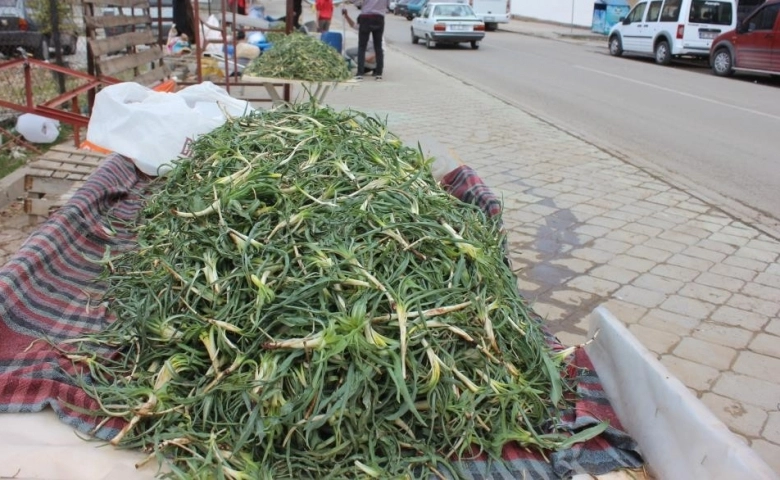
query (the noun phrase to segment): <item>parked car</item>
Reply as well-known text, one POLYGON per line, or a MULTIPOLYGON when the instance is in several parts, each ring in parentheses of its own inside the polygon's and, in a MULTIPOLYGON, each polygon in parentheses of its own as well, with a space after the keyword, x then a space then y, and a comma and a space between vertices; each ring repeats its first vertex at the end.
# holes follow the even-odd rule
MULTIPOLYGON (((15 55, 20 47, 38 59, 48 60, 50 55, 50 48, 53 43, 49 34, 44 32, 42 26, 36 19, 28 0, 0 0, 0 52, 7 56, 15 55)), ((60 36, 60 41, 65 55, 75 53, 78 36, 71 32, 63 31, 60 36)))
POLYGON ((618 57, 624 53, 638 55, 652 55, 658 64, 667 65, 676 57, 708 58, 712 41, 721 33, 734 29, 736 25, 736 0, 643 0, 636 4, 629 14, 611 29, 608 42, 610 54, 618 57))
POLYGON ((715 39, 712 46, 710 56, 710 64, 714 73, 720 76, 729 76, 735 72, 746 73, 763 73, 773 75, 780 75, 780 0, 770 0, 761 7, 755 11, 742 22, 736 30, 726 32, 715 39))
POLYGON ((485 37, 485 24, 473 11, 469 5, 458 3, 430 3, 425 6, 421 14, 412 21, 411 30, 411 42, 416 45, 420 40, 424 40, 428 48, 433 48, 438 44, 450 44, 469 43, 473 49, 479 49, 479 42, 485 37))
POLYGON ((419 16, 422 12, 424 8, 428 3, 429 0, 411 0, 407 5, 407 11, 406 16, 407 20, 413 20, 414 17, 419 16))
POLYGON ((406 16, 408 12, 408 5, 410 0, 398 0, 395 7, 394 12, 395 15, 406 16))

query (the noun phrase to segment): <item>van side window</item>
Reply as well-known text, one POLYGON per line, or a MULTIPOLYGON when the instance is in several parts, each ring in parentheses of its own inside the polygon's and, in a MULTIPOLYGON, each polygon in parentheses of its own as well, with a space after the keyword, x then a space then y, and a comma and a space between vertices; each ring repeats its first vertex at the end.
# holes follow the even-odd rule
POLYGON ((658 0, 656 1, 652 1, 649 5, 647 17, 646 22, 654 22, 658 21, 661 9, 662 1, 658 0))
POLYGON ((647 4, 643 2, 636 5, 636 6, 631 12, 628 17, 630 23, 637 23, 643 21, 644 14, 647 4))
POLYGON ((680 9, 681 5, 681 0, 667 0, 664 4, 661 13, 660 22, 677 22, 679 18, 680 9))
POLYGON ((780 4, 775 4, 762 9, 759 11, 752 17, 748 20, 749 24, 749 31, 764 30, 773 30, 778 14, 780 11, 780 4))
POLYGON ((733 16, 733 7, 732 2, 712 0, 692 0, 688 22, 692 23, 718 25, 731 25, 733 16))

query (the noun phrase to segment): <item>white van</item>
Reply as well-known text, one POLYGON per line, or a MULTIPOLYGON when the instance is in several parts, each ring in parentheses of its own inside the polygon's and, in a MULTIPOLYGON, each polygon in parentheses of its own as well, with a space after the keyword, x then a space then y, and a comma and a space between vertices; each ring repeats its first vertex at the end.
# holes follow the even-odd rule
POLYGON ((674 57, 693 57, 708 58, 711 44, 714 38, 722 33, 736 28, 737 22, 736 0, 640 0, 624 19, 612 28, 609 35, 609 50, 612 55, 619 56, 623 54, 653 55, 658 64, 668 65, 674 57))
POLYGON ((469 0, 468 2, 477 17, 481 19, 485 24, 486 31, 495 31, 498 27, 498 23, 509 23, 510 19, 510 14, 511 0, 469 0))

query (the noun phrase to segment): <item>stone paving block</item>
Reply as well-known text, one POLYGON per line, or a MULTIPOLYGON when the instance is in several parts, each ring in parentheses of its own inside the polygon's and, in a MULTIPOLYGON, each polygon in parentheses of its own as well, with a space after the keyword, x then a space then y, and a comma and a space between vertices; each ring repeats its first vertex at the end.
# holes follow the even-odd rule
MULTIPOLYGON (((677 207, 672 207, 674 208, 669 208, 663 211, 665 214, 683 218, 686 219, 691 219, 696 218, 701 214, 698 212, 692 211, 688 209, 685 209, 677 207)), ((683 223, 684 220, 681 220, 677 223, 683 223)))
POLYGON ((566 305, 577 307, 588 303, 596 297, 592 294, 578 290, 570 289, 554 289, 549 295, 550 300, 556 302, 566 305))
POLYGON ((637 323, 648 311, 647 309, 638 305, 612 298, 598 305, 609 310, 617 319, 626 324, 637 323))
POLYGON ((700 241, 701 239, 698 237, 675 231, 671 230, 672 231, 665 231, 657 236, 659 237, 657 238, 670 241, 689 246, 694 245, 700 241))
MULTIPOLYGON (((772 274, 767 272, 758 274, 754 280, 757 283, 768 286, 776 288, 780 288, 780 275, 772 274)), ((779 302, 780 301, 780 297, 777 297, 779 302)))
POLYGON ((739 255, 739 250, 734 255, 727 257, 722 263, 726 265, 733 266, 758 272, 764 272, 772 262, 768 262, 760 260, 747 258, 747 257, 739 255))
POLYGON ((772 319, 765 327, 765 331, 770 334, 780 336, 780 319, 772 319))
POLYGON ((725 226, 730 224, 734 220, 728 215, 724 214, 719 211, 711 210, 709 214, 703 214, 698 217, 699 221, 713 223, 721 226, 725 226))
POLYGON ((736 221, 723 228, 720 232, 727 235, 731 235, 748 238, 754 238, 758 236, 759 232, 755 229, 741 222, 736 221))
POLYGON ((595 216, 597 217, 590 218, 588 222, 590 224, 600 226, 607 228, 611 230, 615 230, 619 229, 627 223, 621 220, 614 219, 601 216, 595 216))
MULTIPOLYGON (((764 333, 758 333, 749 346, 750 350, 758 353, 771 356, 780 359, 780 336, 772 335, 764 333)), ((779 371, 777 375, 780 375, 779 371)))
POLYGON ((680 342, 680 337, 671 333, 647 327, 640 324, 633 324, 629 326, 629 330, 637 339, 644 346, 649 350, 657 355, 661 355, 668 352, 676 345, 680 342))
POLYGON ((780 276, 780 263, 773 263, 768 266, 765 272, 766 273, 780 276))
POLYGON ((612 231, 611 229, 606 227, 593 225, 583 225, 573 229, 577 233, 587 235, 594 237, 601 237, 612 231))
POLYGON ((650 273, 663 277, 684 282, 689 282, 701 274, 699 271, 675 265, 661 264, 663 265, 658 265, 651 269, 650 273))
POLYGON ((726 302, 731 295, 729 291, 711 287, 695 283, 689 283, 682 288, 679 292, 680 295, 697 299, 717 305, 720 305, 726 302))
POLYGON ((558 339, 564 346, 573 346, 580 345, 586 342, 588 339, 585 331, 571 332, 563 330, 565 331, 559 331, 554 334, 558 339))
POLYGON ((729 292, 738 292, 745 284, 745 282, 736 278, 717 274, 710 272, 705 272, 698 276, 695 280, 696 283, 725 290, 729 292))
POLYGON ((592 198, 587 201, 586 204, 602 209, 606 211, 610 211, 619 209, 623 207, 624 203, 616 200, 612 200, 601 197, 599 198, 592 198))
POLYGON ((646 272, 653 268, 657 263, 646 259, 625 255, 618 255, 608 262, 611 265, 640 273, 646 272))
POLYGON ((623 230, 614 230, 616 231, 611 231, 604 237, 608 239, 625 243, 632 245, 640 245, 647 241, 649 237, 645 235, 629 231, 623 230))
POLYGON ((660 292, 666 294, 671 294, 680 290, 685 284, 681 281, 666 277, 655 275, 651 273, 647 273, 642 275, 632 282, 634 286, 657 292, 660 292))
POLYGON ((748 351, 743 351, 738 354, 736 361, 733 366, 733 371, 759 379, 776 382, 778 378, 778 372, 780 372, 780 359, 748 351))
POLYGON ((621 288, 614 295, 615 298, 633 304, 648 308, 653 308, 663 303, 667 297, 666 295, 660 292, 645 289, 630 285, 626 285, 621 288))
POLYGON ((571 312, 556 306, 540 302, 534 302, 531 306, 535 312, 541 316, 546 322, 556 322, 562 320, 571 313, 571 312))
POLYGON ((685 249, 682 253, 685 255, 693 257, 710 261, 716 263, 723 261, 727 255, 719 252, 696 246, 692 246, 685 249))
POLYGON ((593 269, 593 270, 589 272, 589 275, 599 278, 616 282, 621 284, 625 284, 637 277, 638 273, 633 271, 609 265, 603 265, 593 269))
POLYGON ((729 398, 741 401, 748 404, 760 407, 768 411, 773 411, 777 409, 777 399, 780 398, 780 385, 771 382, 732 372, 723 372, 712 388, 713 392, 729 398))
POLYGON ((700 271, 707 271, 716 263, 711 261, 682 254, 675 254, 666 261, 666 263, 700 271))
MULTIPOLYGON (((660 204, 649 202, 645 200, 636 200, 630 204, 636 207, 645 209, 655 213, 665 210, 667 206, 660 204)), ((631 196, 626 193, 622 194, 626 196, 631 196)), ((659 227, 665 229, 667 228, 659 227)))
POLYGON ((606 296, 618 289, 621 286, 617 283, 589 276, 581 276, 571 280, 567 283, 567 287, 580 290, 600 296, 606 296))
POLYGON ((776 261, 779 255, 773 252, 754 248, 749 246, 745 246, 738 249, 735 253, 736 256, 743 257, 749 259, 756 260, 767 263, 772 263, 776 261))
POLYGON ((524 211, 539 215, 543 217, 555 213, 560 209, 539 204, 538 202, 534 204, 528 205, 522 208, 524 211))
POLYGON ((721 253, 727 255, 731 255, 736 251, 738 247, 725 243, 712 240, 710 236, 710 238, 702 240, 695 246, 721 253))
POLYGON ((678 225, 671 229, 673 231, 687 235, 695 237, 699 239, 705 239, 710 237, 714 233, 710 231, 687 224, 681 224, 683 225, 678 225))
POLYGON ((644 246, 658 249, 674 253, 678 253, 684 250, 688 247, 687 245, 672 241, 659 238, 653 238, 645 242, 644 246))
POLYGON ((518 289, 524 297, 528 298, 528 294, 538 291, 542 287, 538 284, 521 278, 518 278, 517 285, 518 285, 518 289))
POLYGON ((778 444, 780 444, 780 412, 770 412, 768 420, 762 432, 762 436, 771 442, 778 444))
POLYGON ((696 299, 675 295, 671 295, 661 304, 660 308, 671 312, 696 318, 703 319, 708 317, 716 307, 713 305, 696 299))
POLYGON ((594 248, 616 254, 621 254, 633 246, 628 243, 618 241, 605 238, 600 238, 595 240, 594 240, 591 246, 594 248))
POLYGON ((780 242, 776 241, 752 240, 750 240, 747 246, 754 249, 780 254, 780 242))
POLYGON ((700 392, 709 390, 716 379, 719 375, 719 371, 709 366, 704 365, 672 355, 667 354, 661 356, 660 363, 668 369, 670 373, 683 383, 687 387, 694 389, 700 392))
POLYGON ((576 258, 562 258, 560 259, 555 259, 550 262, 551 265, 559 266, 567 269, 573 272, 581 274, 589 270, 593 267, 593 263, 589 261, 576 258))
POLYGON ((648 311, 646 315, 639 320, 639 323, 645 326, 675 334, 679 336, 685 336, 690 335, 693 330, 700 325, 701 320, 658 309, 653 309, 648 311))
POLYGON ((709 271, 709 272, 713 274, 735 279, 740 280, 744 282, 751 281, 758 274, 754 271, 722 263, 715 264, 709 271))
POLYGON ((747 237, 729 234, 721 231, 720 232, 712 234, 708 239, 712 241, 721 243, 729 245, 735 247, 739 247, 743 246, 747 244, 749 240, 747 237))
POLYGON ((510 209, 505 209, 502 213, 502 218, 508 226, 516 224, 523 224, 532 223, 542 218, 542 215, 525 210, 521 208, 514 208, 510 209))
POLYGON ((611 210, 613 211, 608 211, 603 214, 604 217, 610 218, 626 222, 633 222, 645 217, 644 215, 617 210, 611 210))
POLYGON ((622 228, 627 231, 641 234, 650 237, 654 237, 666 230, 666 229, 646 224, 642 222, 649 217, 645 217, 645 219, 641 219, 637 222, 628 224, 622 228))
POLYGON ((722 370, 728 370, 737 353, 734 349, 695 338, 688 337, 681 340, 672 353, 677 356, 686 359, 722 370))
POLYGON ((780 304, 780 288, 772 287, 755 283, 746 284, 741 293, 745 294, 745 295, 757 297, 761 299, 780 304))
POLYGON ((699 213, 699 214, 704 213, 710 210, 711 208, 710 206, 702 203, 689 200, 683 201, 677 204, 677 208, 688 210, 699 213))
POLYGON ((735 296, 728 301, 729 305, 721 306, 712 314, 711 319, 717 322, 739 327, 756 332, 763 328, 768 322, 768 317, 761 313, 754 311, 749 311, 739 307, 735 308, 733 304, 735 296))
POLYGON ((776 472, 780 472, 780 445, 771 443, 760 439, 753 439, 750 445, 753 450, 757 452, 762 459, 776 472))
POLYGON ((660 263, 666 260, 673 255, 669 252, 663 250, 647 247, 642 245, 638 245, 633 247, 626 252, 629 255, 635 256, 660 263))
POLYGON ((602 264, 607 262, 612 259, 616 254, 602 250, 591 248, 586 247, 572 251, 571 255, 577 258, 588 261, 598 264, 602 264))
POLYGON ((729 398, 712 393, 706 393, 701 397, 701 401, 722 421, 734 432, 751 437, 757 437, 761 435, 761 431, 768 417, 767 413, 760 408, 729 398))
POLYGON ((715 323, 705 320, 693 330, 693 337, 712 343, 737 349, 741 349, 747 346, 755 334, 753 331, 731 326, 715 323))

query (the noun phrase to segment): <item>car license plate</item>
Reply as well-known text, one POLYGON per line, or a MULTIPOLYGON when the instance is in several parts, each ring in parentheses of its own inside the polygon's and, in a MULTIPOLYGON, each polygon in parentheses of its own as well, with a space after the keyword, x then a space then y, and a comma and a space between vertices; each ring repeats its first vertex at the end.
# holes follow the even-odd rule
POLYGON ((714 32, 699 32, 700 39, 712 39, 716 38, 716 33, 714 32))
POLYGON ((491 22, 495 21, 495 17, 490 16, 486 16, 485 19, 486 22, 491 22))
POLYGON ((471 31, 472 27, 469 25, 451 25, 449 30, 456 31, 471 31))

